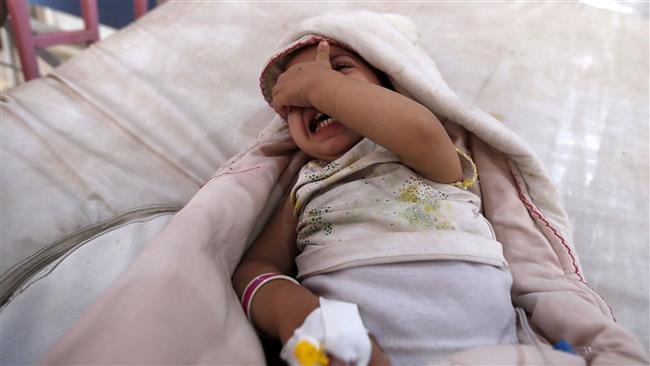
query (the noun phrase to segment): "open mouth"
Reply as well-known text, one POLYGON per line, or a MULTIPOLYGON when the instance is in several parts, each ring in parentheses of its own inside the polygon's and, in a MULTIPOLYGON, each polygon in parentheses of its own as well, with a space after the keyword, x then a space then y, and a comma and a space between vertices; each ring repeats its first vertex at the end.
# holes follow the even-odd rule
POLYGON ((313 120, 310 122, 309 127, 310 132, 315 134, 317 133, 322 129, 330 125, 335 122, 334 121, 331 117, 323 113, 318 112, 320 113, 317 113, 313 120))

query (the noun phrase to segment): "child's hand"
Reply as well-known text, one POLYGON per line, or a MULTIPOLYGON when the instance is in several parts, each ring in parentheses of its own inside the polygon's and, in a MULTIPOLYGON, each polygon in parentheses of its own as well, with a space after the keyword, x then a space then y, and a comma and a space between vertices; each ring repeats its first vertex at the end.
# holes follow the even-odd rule
POLYGON ((371 342, 372 350, 371 357, 369 363, 370 366, 388 366, 391 364, 390 361, 377 342, 374 336, 369 333, 369 335, 371 342))
MULTIPOLYGON (((370 360, 368 366, 390 366, 390 361, 376 341, 374 337, 370 333, 369 335, 371 340, 372 352, 370 360)), ((353 363, 347 363, 331 355, 328 355, 330 359, 329 366, 353 366, 353 363)))
POLYGON ((320 41, 317 48, 314 61, 295 64, 279 76, 272 92, 273 98, 272 105, 275 111, 285 119, 287 118, 288 109, 293 106, 302 107, 311 107, 312 105, 308 96, 312 89, 322 86, 328 76, 340 75, 332 70, 329 57, 329 44, 325 41, 320 41))

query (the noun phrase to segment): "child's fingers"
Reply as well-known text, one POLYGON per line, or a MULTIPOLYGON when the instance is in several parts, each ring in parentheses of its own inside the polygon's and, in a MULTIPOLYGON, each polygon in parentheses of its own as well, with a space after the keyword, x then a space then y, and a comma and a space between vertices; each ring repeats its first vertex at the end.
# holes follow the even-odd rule
POLYGON ((279 99, 281 99, 279 95, 281 91, 277 84, 273 87, 272 94, 272 100, 271 105, 275 112, 281 116, 286 119, 285 108, 284 103, 279 99))
POLYGON ((285 109, 284 106, 276 106, 274 109, 277 114, 284 118, 284 113, 285 109))
POLYGON ((274 110, 276 113, 284 118, 286 117, 283 115, 285 111, 285 106, 280 103, 276 100, 274 100, 271 105, 274 110))
POLYGON ((278 105, 275 109, 275 112, 281 116, 279 117, 281 117, 286 120, 289 115, 287 112, 287 106, 283 105, 285 104, 280 104, 282 105, 278 105))
POLYGON ((327 63, 329 66, 330 62, 329 55, 330 50, 328 42, 324 40, 321 40, 318 45, 315 57, 315 61, 323 61, 327 63))

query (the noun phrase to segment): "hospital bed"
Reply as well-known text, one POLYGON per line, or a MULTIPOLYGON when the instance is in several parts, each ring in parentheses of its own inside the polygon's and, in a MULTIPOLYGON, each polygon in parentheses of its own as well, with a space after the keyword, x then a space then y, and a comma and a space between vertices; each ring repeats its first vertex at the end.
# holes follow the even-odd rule
POLYGON ((407 15, 418 25, 425 49, 436 62, 449 85, 463 99, 480 106, 529 142, 548 168, 569 215, 586 280, 609 303, 618 322, 635 334, 647 346, 649 317, 648 198, 648 19, 633 13, 626 14, 575 3, 238 3, 170 1, 41 78, 4 92, 1 101, 1 231, 0 324, 1 364, 33 364, 81 315, 220 166, 256 136, 274 115, 260 95, 258 78, 263 63, 274 50, 280 37, 297 21, 326 10, 358 7, 407 15))

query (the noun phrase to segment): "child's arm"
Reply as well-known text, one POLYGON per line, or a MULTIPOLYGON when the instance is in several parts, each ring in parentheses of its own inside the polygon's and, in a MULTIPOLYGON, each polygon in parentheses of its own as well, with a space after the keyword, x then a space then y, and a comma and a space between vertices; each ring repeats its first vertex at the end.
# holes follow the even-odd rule
MULTIPOLYGON (((272 272, 291 276, 295 276, 295 259, 297 255, 296 240, 296 220, 293 214, 293 208, 288 194, 285 194, 273 215, 263 230, 246 252, 234 273, 232 279, 235 290, 240 299, 247 284, 256 276, 263 273, 272 272)), ((295 329, 301 326, 307 316, 320 305, 318 297, 305 288, 288 281, 277 280, 269 282, 260 288, 256 294, 251 308, 252 320, 256 327, 268 335, 278 338, 284 345, 292 335, 295 329)), ((388 365, 389 361, 372 336, 371 338, 372 351, 370 365, 388 365)))
POLYGON ((329 47, 322 41, 318 48, 315 61, 295 65, 281 75, 273 91, 273 105, 276 111, 283 112, 285 106, 312 106, 322 112, 328 114, 358 133, 389 149, 400 157, 404 163, 429 180, 444 183, 458 182, 462 175, 460 161, 452 141, 436 117, 424 106, 398 93, 374 84, 345 76, 331 69, 329 61, 329 47))
MULTIPOLYGON (((264 229, 246 252, 233 275, 233 285, 240 299, 247 284, 257 275, 270 272, 291 276, 295 276, 295 259, 297 255, 296 240, 296 221, 293 215, 293 208, 288 195, 286 194, 264 229)), ((299 327, 310 313, 319 306, 318 297, 305 288, 288 281, 276 280, 263 285, 256 294, 251 306, 252 319, 255 325, 266 334, 280 339, 283 344, 290 338, 294 330, 299 327)))

